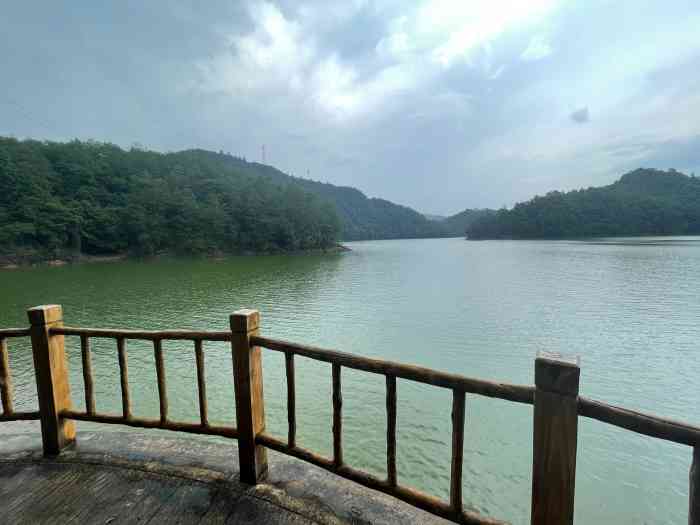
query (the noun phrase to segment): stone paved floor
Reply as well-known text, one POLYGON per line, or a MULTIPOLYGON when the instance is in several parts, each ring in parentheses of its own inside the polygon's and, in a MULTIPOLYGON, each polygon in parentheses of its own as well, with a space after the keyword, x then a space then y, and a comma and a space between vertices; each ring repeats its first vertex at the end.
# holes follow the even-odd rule
POLYGON ((413 524, 444 525, 448 523, 390 497, 365 488, 293 458, 269 451, 269 474, 266 481, 254 487, 241 484, 238 480, 236 443, 211 440, 205 437, 173 437, 173 433, 79 432, 77 444, 57 458, 42 458, 40 437, 33 434, 0 435, 0 524, 70 524, 151 523, 330 524, 413 524))

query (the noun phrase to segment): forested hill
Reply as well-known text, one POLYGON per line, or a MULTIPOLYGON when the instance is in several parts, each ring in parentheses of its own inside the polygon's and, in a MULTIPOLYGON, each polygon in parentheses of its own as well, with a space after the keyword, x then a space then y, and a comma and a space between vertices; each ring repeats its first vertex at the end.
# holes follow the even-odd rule
POLYGON ((339 186, 291 176, 271 166, 247 161, 239 158, 201 150, 193 150, 193 153, 217 159, 232 170, 253 176, 262 177, 281 185, 294 185, 308 192, 312 193, 333 204, 340 218, 342 240, 388 239, 437 237, 448 235, 440 224, 428 219, 413 209, 378 198, 369 198, 363 193, 355 188, 339 186))
POLYGON ((92 142, 51 143, 0 138, 0 254, 18 259, 57 257, 80 253, 98 255, 121 253, 152 254, 163 252, 188 253, 235 253, 304 250, 334 247, 340 236, 340 220, 332 205, 294 185, 279 185, 265 178, 252 176, 233 168, 225 155, 203 155, 195 151, 164 154, 136 149, 125 151, 114 145, 92 142))
POLYGON ((496 211, 491 209, 467 209, 463 211, 448 217, 441 221, 441 225, 450 235, 457 236, 464 236, 468 228, 475 222, 483 218, 495 215, 496 211))
POLYGON ((564 193, 555 191, 515 205, 511 210, 500 210, 492 216, 482 218, 471 225, 467 231, 469 239, 499 239, 574 238, 578 237, 635 235, 700 235, 700 179, 672 170, 637 169, 624 175, 616 182, 608 186, 571 191, 564 193))
POLYGON ((0 255, 43 258, 78 254, 103 255, 121 253, 150 254, 169 252, 188 254, 291 251, 333 247, 338 240, 378 239, 445 236, 444 228, 413 210, 381 199, 368 198, 359 190, 292 177, 270 166, 249 162, 228 154, 197 150, 163 154, 136 148, 127 151, 108 143, 74 141, 65 143, 0 138, 0 255))

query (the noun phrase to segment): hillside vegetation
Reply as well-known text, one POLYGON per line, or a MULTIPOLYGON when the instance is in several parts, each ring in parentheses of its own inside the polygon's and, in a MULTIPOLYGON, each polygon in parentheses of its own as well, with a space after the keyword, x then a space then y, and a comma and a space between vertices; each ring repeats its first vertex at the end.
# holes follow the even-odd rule
POLYGON ((480 219, 470 225, 467 230, 469 239, 514 239, 567 238, 605 236, 672 235, 700 235, 700 179, 672 170, 639 169, 628 173, 611 185, 565 192, 552 192, 515 205, 510 211, 504 209, 480 219))
POLYGON ((468 209, 448 217, 441 221, 442 228, 451 236, 464 236, 471 225, 480 219, 490 217, 495 215, 496 211, 491 209, 468 209))
POLYGON ((235 157, 197 150, 200 155, 222 157, 222 161, 232 170, 253 176, 265 178, 280 185, 293 185, 318 196, 333 205, 340 218, 341 230, 340 236, 342 240, 362 240, 437 237, 448 235, 440 224, 430 220, 413 209, 378 198, 369 198, 362 192, 357 189, 290 176, 271 166, 247 161, 235 157))
POLYGON ((0 257, 20 259, 27 258, 41 259, 79 255, 104 255, 128 253, 146 255, 168 252, 182 254, 276 252, 331 248, 340 240, 411 238, 446 236, 446 228, 409 208, 381 199, 367 197, 357 189, 292 177, 270 166, 250 162, 232 155, 195 149, 166 154, 135 148, 125 150, 108 143, 74 141, 65 143, 0 138, 0 257))
POLYGON ((279 185, 265 178, 252 176, 232 168, 229 156, 187 151, 165 154, 135 149, 125 151, 114 145, 92 142, 53 143, 0 138, 0 254, 19 256, 26 255, 53 257, 79 253, 98 255, 121 253, 153 254, 165 251, 185 254, 215 252, 235 253, 322 249, 334 246, 340 235, 340 220, 332 204, 294 185, 279 185))

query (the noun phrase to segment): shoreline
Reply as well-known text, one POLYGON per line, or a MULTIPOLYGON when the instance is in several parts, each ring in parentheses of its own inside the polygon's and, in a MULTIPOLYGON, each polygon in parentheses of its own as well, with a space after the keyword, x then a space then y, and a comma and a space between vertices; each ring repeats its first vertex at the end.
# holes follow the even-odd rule
POLYGON ((13 270, 37 267, 58 267, 70 265, 77 265, 99 263, 109 263, 130 260, 151 261, 169 257, 176 258, 198 258, 219 261, 234 257, 286 255, 290 256, 335 254, 353 251, 339 242, 336 246, 329 248, 317 248, 305 250, 257 252, 249 251, 230 253, 220 252, 185 255, 172 252, 164 252, 147 256, 142 256, 125 253, 109 255, 67 255, 51 257, 42 257, 36 254, 31 254, 16 256, 8 256, 0 257, 0 270, 13 270))

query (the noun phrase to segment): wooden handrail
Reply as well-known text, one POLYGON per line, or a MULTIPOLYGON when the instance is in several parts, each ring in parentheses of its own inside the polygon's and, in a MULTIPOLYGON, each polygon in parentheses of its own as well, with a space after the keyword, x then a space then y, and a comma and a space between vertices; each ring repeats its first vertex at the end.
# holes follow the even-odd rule
POLYGON ((445 388, 527 404, 533 404, 534 387, 486 381, 438 371, 418 366, 402 364, 390 361, 377 359, 315 347, 259 336, 255 336, 250 339, 252 344, 276 351, 287 352, 320 361, 327 362, 345 367, 394 377, 445 388))
POLYGON ((4 337, 0 337, 0 400, 3 410, 1 415, 10 415, 14 412, 13 401, 13 391, 12 376, 9 361, 9 357, 6 339, 4 337))
POLYGON ((15 411, 13 398, 14 392, 11 367, 10 366, 8 346, 7 339, 26 337, 30 335, 30 328, 11 328, 7 329, 0 329, 0 405, 2 408, 0 415, 0 421, 13 421, 39 419, 39 411, 35 412, 15 411))
POLYGON ((205 425, 200 424, 157 419, 142 418, 131 416, 126 419, 123 415, 103 414, 92 414, 70 410, 65 410, 61 412, 61 417, 71 420, 110 424, 117 424, 140 428, 160 429, 207 435, 215 435, 230 438, 238 439, 238 432, 236 427, 205 425))
POLYGON ((462 524, 485 525, 503 525, 505 522, 486 517, 471 511, 456 511, 447 503, 435 497, 405 486, 392 486, 386 481, 363 471, 344 465, 337 467, 332 459, 328 459, 313 452, 298 446, 290 447, 284 442, 266 433, 261 433, 256 438, 257 442, 276 451, 301 459, 340 476, 381 492, 386 493, 433 514, 462 524))
POLYGON ((578 415, 597 420, 637 433, 664 440, 695 447, 700 445, 700 428, 685 423, 672 420, 607 404, 579 396, 578 401, 578 415))
POLYGON ((5 329, 0 329, 0 338, 8 338, 25 337, 30 335, 30 328, 7 328, 5 329))
POLYGON ((232 336, 230 332, 220 331, 171 330, 151 331, 139 330, 109 329, 68 327, 63 326, 49 329, 52 335, 84 336, 101 338, 157 340, 186 340, 227 341, 231 341, 232 336))
POLYGON ((22 421, 25 420, 36 420, 40 419, 40 411, 12 411, 14 412, 0 414, 0 422, 22 421))
POLYGON ((700 525, 700 427, 595 401, 578 395, 578 361, 573 364, 552 356, 541 356, 536 360, 535 387, 481 380, 410 365, 356 355, 259 336, 259 313, 255 310, 241 310, 230 316, 230 331, 161 330, 157 331, 63 327, 61 306, 52 305, 29 309, 30 328, 0 329, 0 394, 3 410, 0 421, 41 420, 45 453, 57 454, 74 436, 73 421, 87 421, 219 436, 238 439, 242 481, 254 484, 263 477, 267 468, 266 447, 293 456, 368 487, 391 495, 438 516, 460 523, 475 524, 493 524, 502 523, 463 508, 462 473, 467 393, 534 405, 532 525, 556 525, 573 522, 574 486, 576 462, 577 421, 579 416, 593 419, 644 435, 694 447, 690 474, 689 525, 700 525), (398 483, 396 460, 397 378, 452 390, 452 433, 449 501, 441 500, 398 483), (342 367, 386 376, 386 429, 387 478, 382 479, 345 464, 343 458, 342 423, 342 367), (295 355, 332 364, 333 455, 328 459, 298 446, 296 439, 296 410, 295 355), (193 341, 196 361, 199 410, 199 424, 169 420, 163 341, 167 340, 193 341), (204 341, 231 342, 236 398, 236 427, 209 425, 207 406, 204 341), (128 376, 127 340, 152 340, 157 380, 160 417, 155 420, 132 415, 128 376), (284 353, 287 390, 287 411, 288 431, 286 443, 265 432, 261 348, 284 353), (96 412, 90 344, 91 337, 115 339, 119 362, 122 415, 96 412), (15 412, 12 402, 12 381, 6 339, 31 335, 40 411, 15 412), (74 410, 71 406, 64 352, 63 336, 80 336, 82 372, 85 389, 85 411, 74 410))

